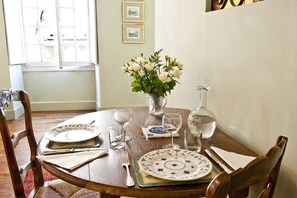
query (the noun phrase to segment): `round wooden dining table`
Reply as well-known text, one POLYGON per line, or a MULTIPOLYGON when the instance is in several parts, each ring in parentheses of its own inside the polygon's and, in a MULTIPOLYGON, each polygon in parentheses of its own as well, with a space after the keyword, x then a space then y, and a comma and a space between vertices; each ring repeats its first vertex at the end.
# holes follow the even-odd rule
MULTIPOLYGON (((102 148, 108 148, 108 154, 100 157, 72 171, 68 171, 46 162, 40 160, 41 165, 52 174, 61 179, 75 185, 100 192, 102 197, 117 197, 121 196, 142 197, 195 197, 204 196, 209 183, 170 185, 166 186, 140 187, 137 181, 135 172, 132 163, 132 159, 138 159, 148 152, 161 149, 164 144, 170 143, 171 138, 145 138, 142 131, 142 126, 146 125, 161 124, 161 117, 149 116, 147 107, 133 107, 133 118, 126 128, 128 136, 132 137, 131 141, 127 142, 125 147, 129 154, 130 164, 130 172, 135 181, 135 186, 131 187, 126 187, 126 171, 122 164, 122 150, 114 150, 110 148, 108 127, 117 124, 114 118, 114 110, 104 110, 85 114, 69 119, 59 125, 82 123, 89 123, 94 120, 93 124, 99 126, 102 132, 99 136, 102 148)), ((226 150, 248 155, 256 156, 257 154, 248 148, 244 146, 217 128, 212 138, 212 144, 226 150)), ((179 113, 182 117, 182 125, 179 131, 179 137, 174 137, 174 142, 180 145, 181 148, 184 148, 184 131, 187 127, 187 120, 190 110, 177 108, 166 108, 164 113, 179 113)), ((38 147, 38 154, 41 155, 50 141, 44 137, 40 141, 38 147)), ((220 172, 222 169, 211 160, 220 172)), ((204 154, 203 149, 200 153, 204 154)))

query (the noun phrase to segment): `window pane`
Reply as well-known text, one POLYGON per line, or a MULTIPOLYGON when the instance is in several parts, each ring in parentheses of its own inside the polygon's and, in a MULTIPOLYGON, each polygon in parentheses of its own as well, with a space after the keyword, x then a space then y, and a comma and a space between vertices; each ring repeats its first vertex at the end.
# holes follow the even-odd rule
POLYGON ((75 46, 76 45, 66 44, 62 46, 63 54, 63 60, 61 61, 65 62, 69 62, 76 61, 75 46))
POLYGON ((37 5, 36 0, 23 0, 22 3, 23 6, 26 7, 36 7, 37 5))
POLYGON ((28 62, 33 62, 42 64, 46 62, 77 62, 75 61, 84 62, 90 62, 90 39, 89 0, 56 0, 58 1, 50 0, 19 0, 23 2, 22 11, 24 24, 23 28, 25 41, 26 54, 28 62), (62 60, 59 60, 59 53, 61 56, 62 60), (55 6, 56 1, 58 7, 55 6))
POLYGON ((77 61, 90 61, 89 58, 89 49, 88 45, 85 45, 79 42, 77 45, 77 61))
POLYGON ((51 10, 55 9, 55 1, 53 0, 38 0, 38 4, 39 8, 44 9, 51 9, 51 10))
POLYGON ((90 25, 88 23, 88 14, 87 10, 79 9, 75 9, 75 25, 78 26, 86 26, 90 25))
POLYGON ((40 40, 39 39, 39 34, 37 32, 37 28, 35 27, 26 27, 25 30, 25 39, 27 44, 39 44, 40 40))
POLYGON ((60 7, 73 7, 73 0, 60 0, 59 3, 60 3, 60 7))
POLYGON ((50 29, 51 28, 45 27, 41 27, 39 30, 41 42, 42 44, 45 41, 50 41, 54 42, 55 40, 54 33, 55 32, 50 29))
POLYGON ((89 42, 88 37, 89 39, 88 30, 89 29, 84 28, 86 29, 80 28, 76 28, 76 40, 78 41, 82 41, 80 42, 85 41, 83 42, 87 43, 89 42))
POLYGON ((27 26, 36 26, 39 22, 39 18, 37 9, 29 8, 24 8, 23 11, 23 15, 24 25, 27 26))
POLYGON ((88 0, 74 0, 74 7, 77 8, 83 9, 87 10, 88 6, 88 0))
POLYGON ((27 60, 30 62, 34 62, 41 61, 40 53, 40 49, 39 45, 28 45, 26 51, 27 49, 27 60))
POLYGON ((73 43, 75 41, 74 28, 70 28, 62 27, 61 30, 62 43, 68 42, 69 44, 69 42, 73 43))
POLYGON ((55 60, 55 46, 51 44, 54 44, 52 43, 47 43, 49 44, 45 44, 41 46, 42 48, 42 60, 45 62, 54 62, 55 60))
POLYGON ((55 1, 49 0, 40 0, 38 1, 39 11, 39 24, 40 26, 44 26, 51 27, 51 28, 56 27, 56 12, 55 1))
POLYGON ((60 11, 60 24, 63 26, 73 26, 74 24, 73 10, 71 9, 61 8, 60 11))
POLYGON ((63 27, 65 28, 61 28, 62 40, 62 61, 65 62, 72 62, 76 61, 75 41, 75 35, 74 28, 67 28, 63 27))

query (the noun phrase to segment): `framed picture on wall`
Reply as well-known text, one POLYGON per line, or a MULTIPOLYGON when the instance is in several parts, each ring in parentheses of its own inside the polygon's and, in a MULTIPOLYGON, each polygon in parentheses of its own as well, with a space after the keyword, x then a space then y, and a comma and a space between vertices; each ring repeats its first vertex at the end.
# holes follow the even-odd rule
POLYGON ((122 4, 122 21, 125 22, 144 22, 144 2, 142 1, 136 1, 138 2, 130 1, 123 1, 122 4))
POLYGON ((135 24, 127 23, 123 23, 122 32, 122 39, 123 43, 144 43, 144 25, 143 23, 135 24))

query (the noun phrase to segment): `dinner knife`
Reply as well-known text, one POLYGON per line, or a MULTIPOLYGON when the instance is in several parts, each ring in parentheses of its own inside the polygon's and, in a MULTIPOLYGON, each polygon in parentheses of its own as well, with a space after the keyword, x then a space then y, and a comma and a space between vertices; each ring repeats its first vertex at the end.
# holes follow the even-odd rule
POLYGON ((207 149, 205 149, 205 153, 219 165, 222 169, 228 173, 234 172, 231 170, 224 164, 212 153, 207 149))
POLYGON ((107 150, 107 148, 103 148, 96 147, 92 148, 78 148, 62 149, 51 149, 47 148, 43 153, 45 155, 57 154, 72 153, 77 152, 90 151, 107 150))

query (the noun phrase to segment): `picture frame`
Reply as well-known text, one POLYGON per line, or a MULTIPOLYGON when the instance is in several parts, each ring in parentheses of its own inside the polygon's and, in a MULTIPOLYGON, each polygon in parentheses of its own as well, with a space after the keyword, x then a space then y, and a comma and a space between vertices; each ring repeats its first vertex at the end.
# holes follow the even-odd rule
POLYGON ((122 4, 122 21, 125 22, 144 22, 144 2, 142 1, 123 1, 122 4))
POLYGON ((127 23, 123 23, 122 28, 122 42, 125 43, 131 43, 131 44, 135 43, 139 44, 144 43, 144 24, 142 23, 135 24, 127 23))

